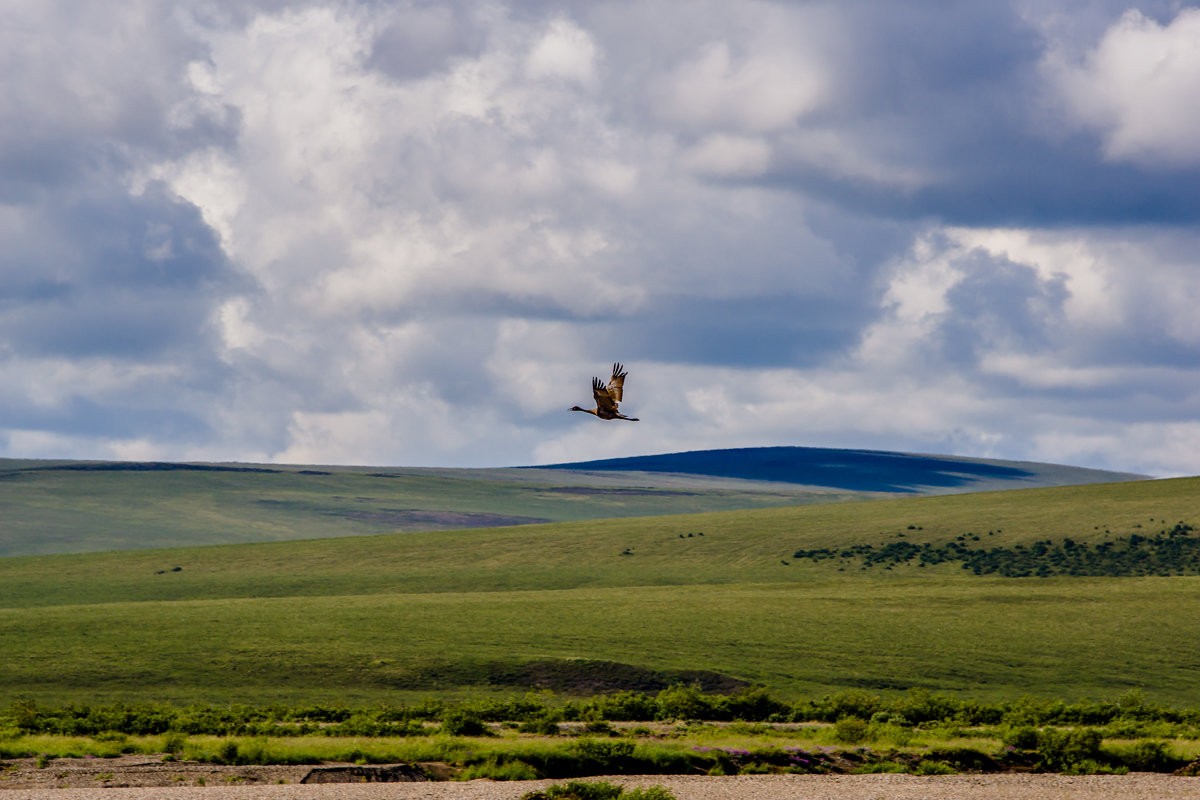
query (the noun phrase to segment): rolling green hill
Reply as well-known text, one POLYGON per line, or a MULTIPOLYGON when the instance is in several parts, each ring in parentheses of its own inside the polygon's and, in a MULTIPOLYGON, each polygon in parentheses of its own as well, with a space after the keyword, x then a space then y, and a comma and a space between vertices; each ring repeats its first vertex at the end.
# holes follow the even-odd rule
POLYGON ((468 469, 379 468, 137 462, 0 461, 0 557, 6 556, 304 539, 759 508, 862 499, 900 493, 940 493, 1120 480, 1136 476, 1043 464, 812 448, 746 448, 733 450, 705 451, 544 468, 468 469))
POLYGON ((0 556, 339 537, 383 533, 487 527, 531 523, 763 507, 862 498, 864 493, 702 477, 688 478, 625 475, 592 476, 533 470, 441 470, 109 462, 19 463, 0 461, 0 556))
POLYGON ((240 545, 0 558, 0 703, 21 696, 53 701, 369 702, 410 699, 434 693, 520 692, 537 685, 580 689, 600 661, 632 683, 691 670, 767 686, 786 697, 850 688, 886 691, 917 687, 984 698, 1033 695, 1100 699, 1140 688, 1147 696, 1176 704, 1200 705, 1200 651, 1190 610, 1200 601, 1200 562, 1195 561, 1198 479, 1176 479, 709 513, 240 545), (1046 564, 1049 577, 1005 577, 998 571, 976 573, 961 555, 980 552, 1029 575, 1046 564))

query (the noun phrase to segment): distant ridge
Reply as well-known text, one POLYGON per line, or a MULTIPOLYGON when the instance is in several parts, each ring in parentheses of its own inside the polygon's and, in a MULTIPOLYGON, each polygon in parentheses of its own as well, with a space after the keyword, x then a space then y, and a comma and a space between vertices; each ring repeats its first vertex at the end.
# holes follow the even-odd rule
POLYGON ((1148 476, 1051 464, 866 450, 782 446, 693 451, 544 465, 537 468, 593 472, 604 471, 671 473, 786 483, 851 491, 895 493, 944 493, 1025 487, 1071 485, 1147 479, 1148 476))

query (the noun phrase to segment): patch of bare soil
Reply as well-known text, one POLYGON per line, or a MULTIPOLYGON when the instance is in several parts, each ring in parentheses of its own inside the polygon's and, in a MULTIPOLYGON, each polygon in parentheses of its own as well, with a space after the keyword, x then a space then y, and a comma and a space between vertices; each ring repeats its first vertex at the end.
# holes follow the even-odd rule
POLYGON ((461 512, 415 509, 382 509, 373 511, 343 510, 326 512, 331 516, 335 516, 378 525, 385 525, 403 528, 420 527, 447 528, 481 528, 546 523, 550 519, 479 512, 461 512))
POLYGON ((489 680, 492 684, 540 689, 550 689, 556 692, 583 695, 629 690, 651 694, 664 690, 675 684, 698 685, 704 693, 731 694, 750 686, 748 682, 720 673, 704 670, 654 670, 613 661, 582 659, 544 659, 510 664, 496 662, 490 666, 489 680))

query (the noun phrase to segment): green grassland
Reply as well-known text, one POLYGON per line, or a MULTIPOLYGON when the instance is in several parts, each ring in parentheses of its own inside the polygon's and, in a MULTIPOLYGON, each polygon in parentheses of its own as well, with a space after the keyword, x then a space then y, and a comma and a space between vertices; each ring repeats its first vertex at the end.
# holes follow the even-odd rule
POLYGON ((786 699, 853 688, 885 692, 919 688, 984 699, 1021 697, 1114 698, 1135 689, 1158 701, 1187 706, 1200 705, 1200 651, 1192 612, 1200 600, 1200 575, 1012 578, 974 575, 957 563, 864 565, 858 559, 794 559, 796 550, 905 542, 942 546, 965 538, 979 546, 1012 548, 1068 538, 1093 547, 1200 521, 1196 508, 1200 479, 1178 479, 696 514, 250 544, 0 559, 0 703, 24 697, 46 702, 407 702, 421 697, 524 692, 539 664, 569 675, 572 667, 612 661, 646 677, 702 670, 766 686, 786 699))
POLYGON ((37 462, 0 459, 0 556, 323 538, 402 532, 754 508, 864 498, 868 494, 766 482, 642 474, 591 475, 532 469, 459 470, 223 465, 187 465, 92 462, 37 462))

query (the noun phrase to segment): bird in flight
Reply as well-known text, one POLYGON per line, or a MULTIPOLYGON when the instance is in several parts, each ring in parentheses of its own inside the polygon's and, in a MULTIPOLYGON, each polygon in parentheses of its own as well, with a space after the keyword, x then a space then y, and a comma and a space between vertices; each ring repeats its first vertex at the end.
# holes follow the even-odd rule
POLYGON ((619 363, 614 363, 611 378, 606 387, 600 379, 593 377, 592 383, 593 393, 597 407, 592 409, 585 409, 578 406, 571 407, 570 411, 580 411, 592 414, 603 420, 620 419, 630 421, 639 421, 638 418, 626 416, 618 411, 618 404, 622 398, 624 380, 627 374, 619 363))

